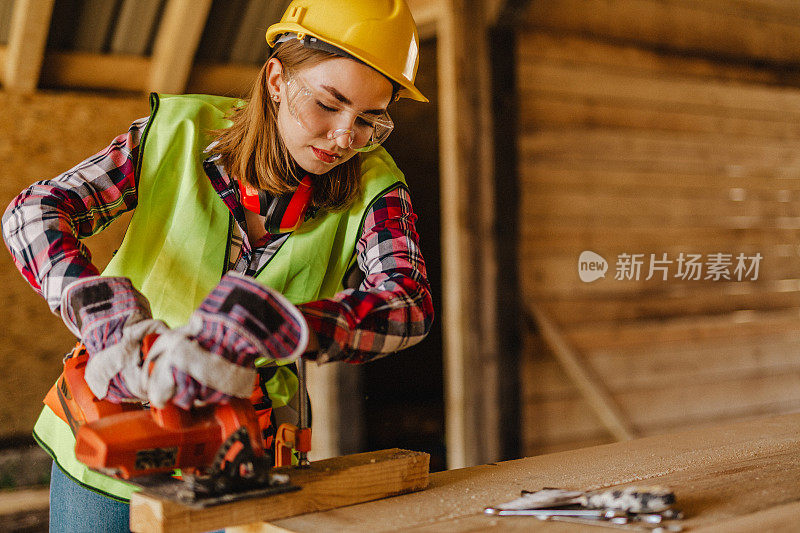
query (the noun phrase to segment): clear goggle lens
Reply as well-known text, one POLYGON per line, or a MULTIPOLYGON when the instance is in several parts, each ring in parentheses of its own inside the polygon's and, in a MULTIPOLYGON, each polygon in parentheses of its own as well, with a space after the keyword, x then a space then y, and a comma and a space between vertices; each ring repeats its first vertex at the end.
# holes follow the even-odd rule
POLYGON ((332 140, 345 135, 349 136, 349 146, 358 151, 369 151, 377 147, 389 136, 394 126, 393 122, 386 112, 380 114, 360 113, 339 101, 329 94, 311 89, 298 76, 292 76, 287 79, 288 97, 288 106, 290 113, 304 129, 313 135, 323 136, 332 140), (351 127, 347 129, 341 127, 343 115, 349 115, 351 127))

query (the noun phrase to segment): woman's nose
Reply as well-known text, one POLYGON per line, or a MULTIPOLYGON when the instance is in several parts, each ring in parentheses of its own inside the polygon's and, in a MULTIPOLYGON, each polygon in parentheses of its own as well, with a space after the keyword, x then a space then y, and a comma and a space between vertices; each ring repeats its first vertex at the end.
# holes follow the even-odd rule
POLYGON ((339 128, 328 133, 328 140, 334 140, 339 147, 344 149, 349 148, 352 146, 354 138, 354 134, 351 129, 339 128))

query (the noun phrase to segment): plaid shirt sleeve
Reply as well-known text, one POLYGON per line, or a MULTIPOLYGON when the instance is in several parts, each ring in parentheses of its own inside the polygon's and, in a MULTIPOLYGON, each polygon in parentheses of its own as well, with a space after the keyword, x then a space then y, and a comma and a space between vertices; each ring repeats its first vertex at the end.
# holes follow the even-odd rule
POLYGON ((148 118, 134 121, 128 132, 117 137, 108 147, 64 173, 50 179, 37 182, 20 193, 7 208, 2 219, 3 236, 17 268, 36 291, 43 295, 52 311, 58 313, 63 288, 78 278, 98 274, 97 268, 92 264, 90 251, 78 240, 99 232, 120 215, 136 207, 137 195, 134 173, 140 139, 148 118))
POLYGON ((366 362, 410 346, 422 340, 430 330, 433 318, 433 307, 430 288, 415 226, 416 216, 413 212, 408 190, 401 187, 388 193, 376 202, 366 216, 363 233, 356 246, 358 267, 366 276, 357 289, 347 289, 330 298, 312 302, 299 306, 312 330, 316 333, 321 347, 315 359, 320 362, 343 360, 352 363, 366 362))

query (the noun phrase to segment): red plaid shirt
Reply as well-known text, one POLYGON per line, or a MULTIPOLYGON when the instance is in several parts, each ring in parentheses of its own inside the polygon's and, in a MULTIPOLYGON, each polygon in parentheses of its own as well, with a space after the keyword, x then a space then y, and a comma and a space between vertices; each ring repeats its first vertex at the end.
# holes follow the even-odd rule
MULTIPOLYGON (((367 214, 363 232, 356 246, 358 266, 365 276, 359 287, 344 290, 333 297, 299 305, 308 323, 319 339, 320 349, 317 358, 322 361, 344 360, 350 362, 365 362, 415 344, 424 338, 431 326, 433 311, 430 288, 415 226, 416 219, 407 189, 401 187, 388 193, 376 202, 367 214)), ((58 313, 62 290, 77 278, 99 274, 89 251, 79 240, 102 230, 122 214, 137 206, 137 190, 134 177, 140 140, 148 119, 144 118, 134 122, 128 132, 119 136, 105 149, 62 174, 33 184, 17 196, 7 208, 2 221, 4 239, 17 267, 33 288, 43 295, 54 312, 58 313)), ((244 215, 235 186, 223 168, 211 156, 204 165, 211 183, 233 215, 241 231, 241 245, 230 263, 231 269, 246 275, 254 275, 276 252, 286 235, 269 235, 255 243, 248 242, 244 215)))

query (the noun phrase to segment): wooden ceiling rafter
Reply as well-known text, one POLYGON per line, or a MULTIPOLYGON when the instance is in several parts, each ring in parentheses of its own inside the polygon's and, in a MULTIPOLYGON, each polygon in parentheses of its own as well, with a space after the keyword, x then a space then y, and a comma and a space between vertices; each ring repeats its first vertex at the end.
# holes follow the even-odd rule
POLYGON ((156 37, 151 62, 148 89, 155 92, 172 93, 180 93, 184 91, 192 69, 195 54, 204 30, 212 0, 168 0, 156 37))
POLYGON ((14 5, 11 18, 11 24, 8 44, 4 54, 3 83, 5 88, 16 92, 27 93, 33 92, 37 86, 41 67, 43 61, 54 3, 54 0, 17 0, 14 5))

